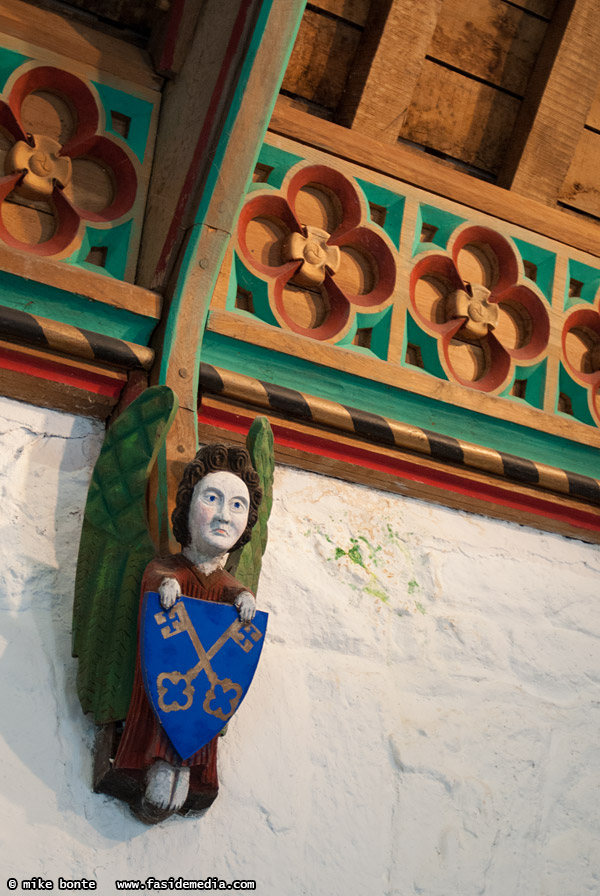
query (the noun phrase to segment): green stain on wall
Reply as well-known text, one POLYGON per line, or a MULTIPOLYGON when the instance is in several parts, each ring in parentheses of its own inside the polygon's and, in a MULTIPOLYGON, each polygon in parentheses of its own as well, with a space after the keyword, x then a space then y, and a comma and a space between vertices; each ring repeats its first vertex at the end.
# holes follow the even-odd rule
MULTIPOLYGON (((389 595, 376 575, 369 569, 368 562, 372 562, 377 566, 377 555, 381 550, 381 546, 373 546, 365 536, 350 536, 350 546, 347 550, 336 545, 333 559, 339 561, 345 558, 365 571, 368 575, 368 582, 360 588, 353 583, 349 583, 353 589, 377 598, 383 602, 389 602, 389 595), (366 558, 359 542, 363 544, 368 557, 366 558)), ((319 528, 318 533, 324 537, 329 543, 333 544, 332 540, 319 528)))
POLYGON ((365 570, 366 568, 359 545, 354 543, 347 553, 350 560, 360 566, 365 570))
POLYGON ((363 589, 364 592, 375 597, 376 597, 385 603, 389 601, 389 595, 380 589, 376 587, 369 586, 365 586, 363 589))

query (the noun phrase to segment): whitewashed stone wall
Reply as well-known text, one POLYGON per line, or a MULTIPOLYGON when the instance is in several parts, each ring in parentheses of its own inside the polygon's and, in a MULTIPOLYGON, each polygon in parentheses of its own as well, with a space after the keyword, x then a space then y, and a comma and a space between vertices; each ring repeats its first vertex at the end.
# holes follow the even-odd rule
POLYGON ((90 792, 93 727, 81 714, 74 691, 75 662, 70 658, 70 612, 79 530, 90 470, 103 438, 100 425, 4 400, 0 401, 0 490, 2 510, 0 813, 3 881, 33 877, 96 880, 100 894, 115 893, 115 878, 254 879, 262 896, 409 896, 587 896, 600 891, 599 829, 600 613, 598 606, 600 554, 596 547, 283 468, 278 470, 271 534, 258 603, 271 614, 268 642, 251 692, 220 746, 221 796, 202 819, 175 819, 147 829, 120 803, 90 792))

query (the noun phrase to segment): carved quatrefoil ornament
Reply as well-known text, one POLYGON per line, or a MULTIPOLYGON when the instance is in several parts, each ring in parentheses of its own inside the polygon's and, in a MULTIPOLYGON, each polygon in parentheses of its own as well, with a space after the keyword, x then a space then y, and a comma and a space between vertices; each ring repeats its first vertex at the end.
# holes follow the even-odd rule
POLYGON ((282 245, 282 257, 285 262, 301 260, 302 264, 292 279, 293 283, 309 289, 315 289, 324 283, 326 273, 333 275, 339 270, 341 260, 340 249, 336 246, 330 246, 326 244, 330 238, 330 234, 320 228, 308 225, 302 227, 302 233, 292 232, 282 245))
POLYGON ((30 142, 20 140, 15 143, 6 157, 6 175, 22 171, 23 177, 13 190, 25 198, 33 200, 46 200, 51 197, 55 185, 65 188, 72 179, 72 164, 70 158, 60 155, 62 147, 58 141, 46 135, 28 135, 30 142))
POLYGON ((369 220, 366 199, 356 184, 340 172, 327 166, 299 163, 290 169, 278 191, 269 187, 252 190, 241 210, 237 232, 237 252, 242 263, 266 282, 269 307, 269 323, 274 318, 281 327, 316 340, 335 342, 342 340, 356 325, 357 315, 379 314, 391 303, 396 281, 396 262, 391 243, 384 232, 369 220), (259 248, 252 233, 264 233, 264 221, 269 222, 273 238, 259 248))
POLYGON ((449 377, 460 385, 486 392, 498 392, 508 386, 517 366, 528 366, 543 361, 550 335, 549 306, 542 292, 524 275, 523 262, 514 243, 496 231, 484 226, 462 224, 450 235, 446 250, 426 251, 417 256, 410 277, 411 305, 415 318, 424 330, 437 338, 440 360, 449 377), (472 343, 477 353, 464 352, 465 343, 472 343), (475 357, 476 363, 463 364, 465 358, 475 357))
POLYGON ((0 178, 0 242, 38 256, 65 257, 81 246, 87 223, 110 226, 119 219, 132 214, 138 187, 137 165, 130 148, 117 136, 104 134, 104 115, 98 95, 85 81, 69 72, 52 66, 41 65, 31 68, 26 66, 13 82, 9 94, 0 96, 0 122, 4 134, 11 142, 0 178), (12 218, 3 219, 4 203, 14 197, 44 206, 38 210, 48 213, 47 225, 53 219, 50 235, 34 241, 24 241, 8 225, 12 218), (23 119, 23 110, 29 97, 41 93, 55 94, 68 111, 61 123, 62 143, 52 131, 52 119, 47 120, 40 107, 32 105, 23 119), (94 189, 87 190, 81 159, 90 162, 103 172, 103 180, 108 180, 101 202, 94 189), (33 134, 24 129, 23 120, 33 122, 29 127, 33 134), (67 196, 67 189, 71 184, 76 188, 67 196))
POLYGON ((460 332, 463 337, 479 340, 486 336, 489 330, 493 330, 498 324, 499 311, 497 304, 489 302, 491 291, 481 284, 472 284, 465 282, 465 289, 452 292, 448 297, 448 316, 455 319, 464 318, 465 322, 460 332))

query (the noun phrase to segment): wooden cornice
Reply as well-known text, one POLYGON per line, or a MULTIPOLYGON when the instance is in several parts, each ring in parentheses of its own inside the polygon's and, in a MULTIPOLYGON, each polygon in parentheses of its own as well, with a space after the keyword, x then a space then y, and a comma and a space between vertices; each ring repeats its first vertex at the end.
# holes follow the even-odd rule
POLYGON ((162 296, 156 292, 101 274, 68 265, 63 262, 40 258, 18 250, 0 246, 0 271, 83 297, 89 300, 156 320, 160 318, 162 303, 162 296))
POLYGON ((427 154, 399 145, 386 144, 296 109, 279 100, 270 123, 270 131, 384 174, 470 207, 594 255, 600 258, 600 224, 590 220, 579 219, 569 212, 559 210, 460 172, 427 154))

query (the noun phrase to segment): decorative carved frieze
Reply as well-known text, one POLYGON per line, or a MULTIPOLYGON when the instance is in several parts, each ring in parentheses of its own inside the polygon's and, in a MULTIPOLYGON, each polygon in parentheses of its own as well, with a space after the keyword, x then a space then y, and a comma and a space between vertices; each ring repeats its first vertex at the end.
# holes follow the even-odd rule
POLYGON ((123 279, 133 279, 152 151, 159 93, 110 76, 105 84, 102 73, 77 64, 45 49, 35 58, 35 49, 5 37, 7 45, 0 48, 0 243, 40 257, 66 261, 123 279))
POLYGON ((243 205, 233 243, 214 295, 203 344, 204 362, 269 383, 282 391, 276 406, 285 416, 290 389, 375 415, 525 459, 545 469, 561 469, 593 478, 597 470, 600 374, 600 260, 568 245, 404 182, 271 134, 259 159, 256 178, 243 205), (331 250, 339 249, 339 265, 331 250))

